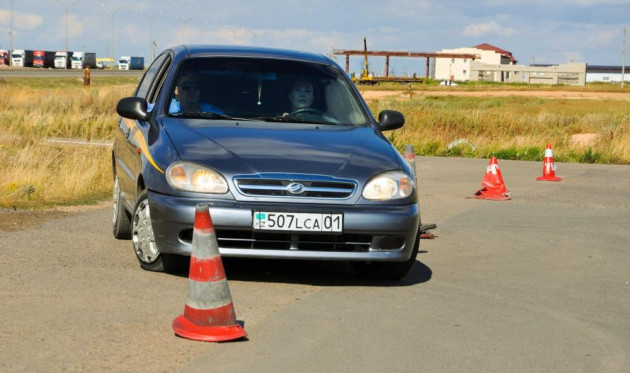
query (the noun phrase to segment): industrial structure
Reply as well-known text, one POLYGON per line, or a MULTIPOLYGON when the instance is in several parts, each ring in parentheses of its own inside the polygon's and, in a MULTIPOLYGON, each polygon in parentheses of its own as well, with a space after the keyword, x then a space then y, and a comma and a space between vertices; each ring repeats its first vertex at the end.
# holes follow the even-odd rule
POLYGON ((480 44, 473 47, 447 49, 437 52, 372 51, 367 50, 367 41, 364 37, 364 50, 333 50, 333 55, 345 55, 345 71, 349 74, 350 56, 362 56, 364 60, 364 67, 359 75, 353 75, 353 81, 359 84, 377 84, 381 82, 421 82, 423 77, 414 76, 390 76, 390 57, 426 58, 426 71, 424 76, 448 82, 461 81, 486 81, 512 83, 543 84, 561 84, 583 86, 586 81, 586 63, 573 63, 558 65, 537 66, 517 65, 518 61, 510 52, 487 43, 480 44), (370 71, 368 56, 385 57, 385 64, 384 75, 379 76, 370 71), (430 71, 431 59, 434 59, 434 71, 430 71))
POLYGON ((630 81, 630 70, 626 69, 621 66, 611 66, 591 65, 587 65, 586 70, 586 82, 600 82, 609 83, 625 81, 630 81))
POLYGON ((363 56, 365 60, 365 67, 360 76, 355 79, 359 84, 374 84, 383 81, 408 82, 419 81, 422 79, 415 74, 411 77, 398 77, 389 75, 389 67, 390 57, 401 57, 426 58, 426 70, 425 77, 430 77, 430 58, 447 58, 468 59, 473 60, 480 57, 476 54, 468 53, 415 52, 393 51, 367 51, 367 40, 364 37, 364 50, 344 50, 334 49, 332 53, 335 55, 345 55, 345 72, 349 74, 349 60, 350 56, 363 56), (369 71, 368 56, 376 56, 385 57, 385 76, 377 76, 369 71))
POLYGON ((489 44, 486 43, 471 47, 452 49, 444 49, 439 53, 448 54, 473 54, 479 57, 475 59, 453 57, 449 58, 438 57, 435 61, 435 71, 434 78, 438 80, 457 81, 467 81, 471 80, 471 66, 473 62, 490 65, 513 65, 518 62, 512 55, 512 53, 489 44))
POLYGON ((572 63, 556 65, 542 66, 514 65, 500 65, 473 63, 470 68, 470 81, 488 81, 510 83, 543 84, 547 84, 552 85, 559 84, 579 86, 584 86, 586 81, 586 73, 587 67, 586 63, 572 63))
POLYGON ((466 53, 480 55, 478 59, 473 60, 457 58, 436 58, 434 79, 450 81, 487 81, 511 83, 544 84, 560 84, 584 86, 586 81, 586 63, 572 63, 556 65, 537 65, 531 66, 518 64, 511 52, 486 43, 472 47, 442 50, 441 53, 466 53))

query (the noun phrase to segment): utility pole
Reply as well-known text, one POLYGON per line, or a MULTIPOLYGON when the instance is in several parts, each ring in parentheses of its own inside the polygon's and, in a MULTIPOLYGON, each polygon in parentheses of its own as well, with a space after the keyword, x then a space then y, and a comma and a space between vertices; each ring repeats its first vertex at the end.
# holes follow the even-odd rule
POLYGON ((185 44, 186 44, 186 24, 196 18, 197 17, 193 16, 187 19, 183 19, 182 17, 175 15, 177 16, 173 16, 182 23, 182 43, 185 44))
POLYGON ((155 41, 154 43, 152 32, 153 26, 152 26, 154 18, 162 14, 165 11, 161 10, 153 15, 149 15, 146 11, 142 10, 140 10, 141 13, 145 15, 149 18, 150 27, 149 28, 149 53, 150 57, 149 64, 154 60, 154 47, 155 41))
POLYGON ((624 28, 623 46, 622 51, 622 62, 621 81, 621 88, 624 88, 625 63, 626 45, 626 41, 627 29, 625 26, 624 28))
POLYGON ((10 49, 8 53, 8 59, 9 67, 13 66, 12 65, 13 42, 13 0, 11 0, 10 24, 10 49))
POLYGON ((63 4, 60 0, 56 0, 61 6, 65 8, 65 48, 66 54, 68 51, 68 8, 73 5, 81 1, 77 0, 72 2, 68 4, 63 4))
POLYGON ((111 58, 113 58, 115 62, 117 60, 116 59, 114 55, 114 14, 118 11, 122 9, 126 6, 125 4, 121 4, 118 8, 112 9, 106 6, 105 4, 101 3, 100 5, 106 10, 110 12, 111 16, 111 39, 110 48, 111 58))

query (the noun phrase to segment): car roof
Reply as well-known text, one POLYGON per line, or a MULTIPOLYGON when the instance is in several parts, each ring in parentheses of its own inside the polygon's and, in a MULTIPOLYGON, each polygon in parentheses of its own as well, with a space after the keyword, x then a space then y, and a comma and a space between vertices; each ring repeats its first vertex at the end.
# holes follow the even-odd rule
POLYGON ((334 63, 329 58, 321 54, 300 51, 271 48, 247 46, 213 45, 181 45, 170 48, 175 54, 175 59, 216 56, 250 57, 271 58, 288 59, 329 64, 334 63))

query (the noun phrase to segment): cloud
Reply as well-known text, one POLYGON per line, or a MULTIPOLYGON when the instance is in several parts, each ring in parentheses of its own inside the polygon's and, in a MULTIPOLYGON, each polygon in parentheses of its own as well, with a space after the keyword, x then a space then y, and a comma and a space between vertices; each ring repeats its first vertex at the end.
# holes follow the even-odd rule
MULTIPOLYGON (((68 38, 75 38, 79 37, 83 35, 85 20, 86 19, 74 14, 68 14, 68 21, 67 25, 68 29, 68 38)), ((56 38, 65 38, 66 22, 65 16, 58 18, 57 23, 57 28, 55 34, 56 38)))
MULTIPOLYGON (((569 6, 579 6, 583 7, 613 5, 627 5, 629 0, 556 0, 554 3, 563 7, 569 6)), ((535 8, 549 6, 549 0, 510 0, 509 5, 517 6, 526 5, 535 8)), ((482 4, 489 7, 506 6, 505 0, 485 0, 482 4)))
POLYGON ((588 32, 586 36, 587 42, 597 45, 604 45, 608 44, 619 38, 619 44, 621 44, 621 39, 620 34, 622 33, 620 29, 615 26, 601 25, 588 25, 584 27, 588 32))
POLYGON ((489 21, 491 22, 476 24, 471 24, 467 26, 462 30, 461 35, 468 37, 476 37, 483 36, 491 34, 495 34, 509 37, 518 33, 515 29, 503 27, 495 21, 489 21))
POLYGON ((564 2, 569 3, 569 5, 573 5, 573 3, 577 3, 577 5, 586 6, 606 5, 604 4, 613 5, 625 5, 629 2, 626 0, 569 0, 564 2))
MULTIPOLYGON (((13 30, 32 30, 37 28, 43 25, 43 18, 41 15, 25 13, 22 13, 14 11, 13 14, 13 30)), ((0 10, 0 24, 6 25, 7 29, 10 27, 11 19, 11 12, 6 10, 0 10)))

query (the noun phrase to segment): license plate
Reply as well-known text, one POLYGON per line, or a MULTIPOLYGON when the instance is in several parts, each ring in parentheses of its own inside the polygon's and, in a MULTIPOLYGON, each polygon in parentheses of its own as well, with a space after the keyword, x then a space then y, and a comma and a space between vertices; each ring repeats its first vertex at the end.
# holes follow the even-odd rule
POLYGON ((342 232, 343 224, 343 214, 328 214, 306 213, 292 213, 264 212, 254 211, 253 229, 258 230, 293 231, 300 232, 342 232))

